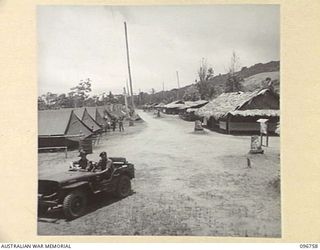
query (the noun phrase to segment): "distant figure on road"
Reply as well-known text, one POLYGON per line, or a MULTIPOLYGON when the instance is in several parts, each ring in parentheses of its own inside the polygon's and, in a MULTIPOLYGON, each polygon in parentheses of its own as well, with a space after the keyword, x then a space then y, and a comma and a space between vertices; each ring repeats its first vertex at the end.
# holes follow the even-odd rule
POLYGON ((112 130, 115 131, 116 127, 116 119, 114 119, 116 118, 112 119, 112 122, 111 127, 112 125, 112 130))
POLYGON ((119 129, 120 133, 122 131, 124 131, 123 121, 123 117, 120 117, 119 122, 119 129))

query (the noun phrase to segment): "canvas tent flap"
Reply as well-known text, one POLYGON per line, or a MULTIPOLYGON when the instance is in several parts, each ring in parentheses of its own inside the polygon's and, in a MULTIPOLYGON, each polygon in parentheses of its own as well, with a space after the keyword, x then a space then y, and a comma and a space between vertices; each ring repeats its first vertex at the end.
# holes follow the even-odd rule
POLYGON ((98 123, 93 119, 95 118, 92 118, 87 110, 88 109, 85 109, 83 114, 82 121, 84 124, 94 132, 96 132, 100 130, 101 130, 101 128, 98 123))
POLYGON ((105 119, 103 119, 103 117, 98 110, 98 108, 96 107, 86 107, 87 110, 91 117, 101 126, 103 126, 107 124, 105 119))
POLYGON ((80 120, 82 120, 84 112, 84 108, 75 108, 71 109, 80 120))
POLYGON ((71 114, 70 121, 68 125, 67 130, 65 134, 68 136, 72 136, 68 139, 78 141, 79 140, 87 137, 91 135, 92 135, 92 133, 90 129, 72 112, 71 114))

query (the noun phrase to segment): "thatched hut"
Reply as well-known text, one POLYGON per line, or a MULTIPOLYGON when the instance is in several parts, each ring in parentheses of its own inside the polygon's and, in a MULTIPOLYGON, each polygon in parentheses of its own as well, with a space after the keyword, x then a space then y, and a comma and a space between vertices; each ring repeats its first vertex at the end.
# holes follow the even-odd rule
POLYGON ((179 108, 182 107, 186 106, 184 105, 184 101, 180 100, 176 100, 178 101, 175 101, 165 105, 164 108, 165 113, 174 115, 179 114, 180 110, 179 108))
POLYGON ((270 132, 274 132, 276 128, 276 124, 279 120, 279 95, 267 88, 265 89, 258 90, 251 92, 240 92, 224 93, 211 101, 206 105, 194 113, 207 121, 207 127, 229 133, 236 132, 259 132, 260 126, 256 121, 261 118, 265 118, 269 120, 268 124, 268 129, 270 132))
POLYGON ((179 107, 179 114, 182 119, 189 121, 194 121, 200 118, 195 114, 195 113, 198 109, 206 105, 209 102, 206 100, 198 100, 196 101, 186 101, 184 102, 184 106, 179 107))
POLYGON ((164 108, 166 104, 162 102, 158 104, 153 108, 160 108, 160 109, 164 108))

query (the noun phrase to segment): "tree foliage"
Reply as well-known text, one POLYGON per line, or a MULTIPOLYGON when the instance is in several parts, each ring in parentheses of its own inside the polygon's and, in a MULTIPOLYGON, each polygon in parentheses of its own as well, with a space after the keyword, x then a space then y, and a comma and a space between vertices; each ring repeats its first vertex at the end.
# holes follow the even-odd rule
POLYGON ((81 80, 76 86, 71 88, 69 94, 74 100, 75 102, 75 107, 80 107, 84 105, 85 100, 89 97, 89 93, 91 92, 91 82, 90 78, 85 79, 87 80, 81 80))
POLYGON ((196 101, 200 99, 200 93, 198 89, 195 85, 191 85, 191 86, 187 88, 183 96, 183 100, 186 101, 196 101))
POLYGON ((235 92, 242 91, 243 88, 242 85, 243 80, 239 75, 235 74, 229 74, 227 79, 225 87, 225 91, 226 93, 231 92, 235 92))
POLYGON ((212 96, 214 92, 213 86, 210 85, 210 81, 212 80, 214 76, 214 72, 213 68, 208 66, 207 60, 204 58, 202 58, 200 65, 200 66, 197 73, 198 73, 199 81, 197 82, 197 86, 199 90, 201 100, 202 99, 210 99, 212 96))
POLYGON ((243 80, 243 79, 239 74, 239 72, 237 72, 240 66, 239 59, 240 58, 236 55, 235 51, 233 51, 230 63, 229 70, 227 77, 227 79, 225 85, 225 92, 234 92, 241 91, 243 88, 242 84, 243 80))

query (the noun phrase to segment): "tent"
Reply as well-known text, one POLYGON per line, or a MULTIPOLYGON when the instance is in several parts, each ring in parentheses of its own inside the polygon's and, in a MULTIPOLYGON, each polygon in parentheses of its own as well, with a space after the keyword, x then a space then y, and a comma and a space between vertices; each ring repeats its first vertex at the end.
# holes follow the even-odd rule
POLYGON ((82 108, 69 108, 65 110, 73 110, 74 112, 83 123, 89 128, 90 128, 91 132, 95 133, 95 134, 100 132, 102 129, 101 127, 95 120, 88 112, 88 110, 84 107, 80 107, 82 108))
POLYGON ((99 126, 104 128, 105 127, 107 126, 107 122, 106 119, 103 118, 103 113, 99 112, 98 108, 96 107, 86 107, 86 109, 89 114, 95 121, 99 126))
POLYGON ((102 128, 96 121, 89 113, 86 107, 83 112, 82 119, 81 119, 83 123, 85 123, 87 127, 89 127, 94 134, 98 133, 102 131, 102 128))
POLYGON ((72 109, 59 109, 57 110, 46 110, 38 112, 38 147, 47 147, 70 146, 77 146, 80 140, 91 136, 92 134, 91 130, 85 125, 75 113, 72 109))

